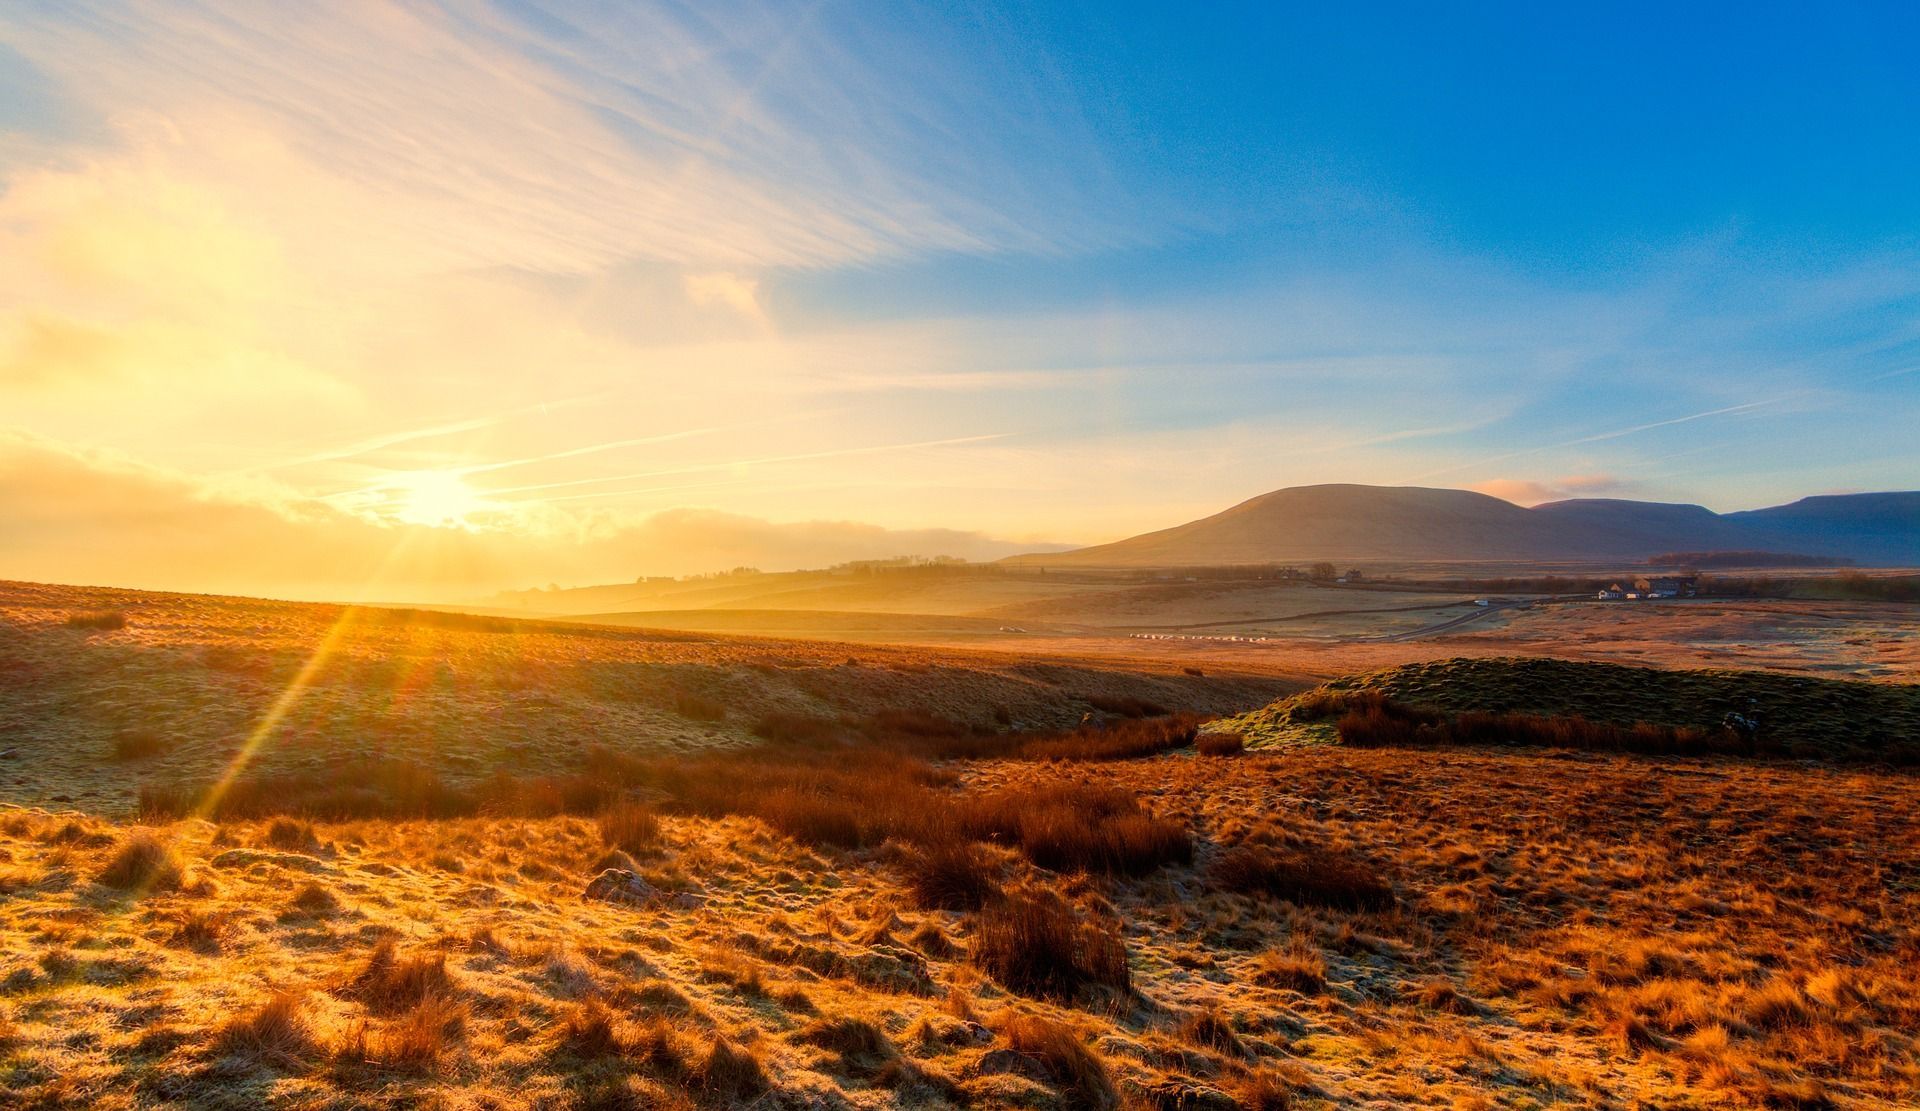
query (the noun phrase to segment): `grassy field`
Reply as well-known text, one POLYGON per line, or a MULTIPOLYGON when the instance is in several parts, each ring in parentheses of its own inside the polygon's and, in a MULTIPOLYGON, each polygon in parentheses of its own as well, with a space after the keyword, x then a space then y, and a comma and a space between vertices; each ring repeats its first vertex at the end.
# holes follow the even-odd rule
POLYGON ((604 628, 407 610, 360 608, 0 582, 0 800, 130 815, 140 781, 208 778, 238 764, 257 772, 297 772, 386 760, 416 761, 457 783, 506 767, 519 773, 571 768, 589 747, 675 752, 754 742, 759 720, 782 713, 870 716, 882 710, 925 712, 979 728, 1061 727, 1097 710, 1090 699, 1131 698, 1206 712, 1228 713, 1304 684, 1258 665, 1211 667, 1198 676, 1169 661, 1095 660, 604 628))
POLYGON ((1319 699, 1393 697, 1445 708, 1592 714, 1636 691, 1688 720, 1753 692, 1808 745, 1909 718, 1912 687, 1484 659, 1395 668, 1305 692, 1286 674, 1123 661, 793 642, 11 584, 0 612, 0 774, 15 805, 0 804, 0 1107, 440 1107, 1620 1108, 1909 1108, 1920 1071, 1920 778, 1848 763, 1515 748, 1292 746, 1244 751, 1224 740, 1319 699), (1199 716, 1268 706, 1199 733, 1199 716))

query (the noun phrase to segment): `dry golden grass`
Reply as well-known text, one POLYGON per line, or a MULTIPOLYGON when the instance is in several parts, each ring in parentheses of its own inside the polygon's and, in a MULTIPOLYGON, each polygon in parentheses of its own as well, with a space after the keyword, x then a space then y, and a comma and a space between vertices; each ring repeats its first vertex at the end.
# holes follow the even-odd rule
POLYGON ((1006 725, 1067 725, 1100 694, 1124 722, 1128 698, 1178 707, 1256 695, 1227 681, 1001 659, 847 649, 385 617, 349 628, 343 651, 230 792, 248 807, 192 816, 228 751, 191 727, 260 712, 324 629, 319 607, 48 592, 30 622, 0 625, 0 674, 10 678, 0 711, 29 751, 4 777, 34 808, 0 807, 0 1106, 47 1107, 1402 1107, 1906 1107, 1920 1080, 1920 782, 1911 773, 1794 763, 1558 751, 1315 747, 1221 758, 1170 746, 1145 726, 1033 748, 1006 725), (181 817, 124 825, 141 782, 188 783, 181 817), (63 615, 112 607, 131 615, 124 628, 74 632, 63 615), (113 760, 113 739, 139 728, 163 739, 155 755, 113 760), (634 875, 617 902, 584 896, 608 867, 634 875), (678 697, 729 682, 720 722, 678 697), (709 751, 749 741, 747 722, 775 735, 752 752, 709 751))
POLYGON ((0 1102, 47 1106, 326 1104, 661 1106, 804 1105, 826 1093, 855 1106, 1336 1106, 1425 1102, 1445 1106, 1900 1106, 1920 1083, 1920 785, 1907 776, 1735 762, 1330 749, 1222 762, 1186 754, 1095 766, 996 760, 956 766, 958 797, 1075 790, 1087 768, 1199 832, 1199 857, 1139 876, 1052 870, 1006 848, 989 852, 995 879, 978 910, 921 909, 899 846, 845 849, 795 842, 755 817, 661 815, 639 874, 666 898, 641 906, 580 897, 609 848, 600 821, 574 817, 312 824, 279 820, 122 831, 95 817, 17 809, 0 814, 0 856, 12 877, 0 911, 0 1102), (1392 906, 1220 886, 1218 862, 1252 849, 1279 860, 1310 846, 1389 885, 1392 906), (134 845, 160 845, 188 878, 139 896, 94 882, 134 845))

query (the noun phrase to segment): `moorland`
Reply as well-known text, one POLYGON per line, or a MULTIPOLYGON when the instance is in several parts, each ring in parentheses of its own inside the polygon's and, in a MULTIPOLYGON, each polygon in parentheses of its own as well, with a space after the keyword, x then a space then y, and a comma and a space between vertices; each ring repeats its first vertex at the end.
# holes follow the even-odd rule
MULTIPOLYGON (((1711 636, 1756 612, 1690 601, 1592 610, 1616 639, 1572 645, 1515 631, 1587 606, 1518 607, 1417 638, 1143 639, 1114 624, 1049 638, 1019 630, 948 644, 849 643, 501 616, 6 584, 0 602, 0 1100, 23 1106, 338 1107, 1903 1107, 1920 1087, 1920 783, 1904 765, 1915 713, 1906 611, 1890 603, 1741 601, 1858 633, 1771 644, 1761 670, 1711 636), (1772 716, 1757 738, 1727 731, 1722 716, 1760 702, 1772 716)), ((1288 586, 1302 595, 1305 615, 1335 586, 1288 586)))

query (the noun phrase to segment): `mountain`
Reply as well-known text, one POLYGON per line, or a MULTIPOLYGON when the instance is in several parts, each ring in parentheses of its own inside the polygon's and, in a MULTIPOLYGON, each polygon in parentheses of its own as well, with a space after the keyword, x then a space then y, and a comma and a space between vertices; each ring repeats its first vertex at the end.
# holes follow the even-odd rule
POLYGON ((1067 552, 1018 556, 1009 561, 1026 565, 1104 567, 1188 566, 1309 561, 1544 561, 1639 560, 1670 551, 1746 550, 1835 556, 1867 563, 1920 565, 1920 492, 1811 497, 1787 506, 1722 515, 1700 506, 1610 499, 1577 499, 1524 508, 1488 495, 1464 490, 1331 484, 1284 489, 1256 497, 1209 517, 1116 542, 1067 552))

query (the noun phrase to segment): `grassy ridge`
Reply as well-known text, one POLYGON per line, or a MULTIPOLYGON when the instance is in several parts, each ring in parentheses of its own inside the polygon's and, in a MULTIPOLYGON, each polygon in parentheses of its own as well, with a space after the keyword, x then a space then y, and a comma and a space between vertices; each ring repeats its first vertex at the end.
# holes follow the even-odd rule
POLYGON ((1763 740, 1795 757, 1878 761, 1920 744, 1920 687, 1727 670, 1668 670, 1604 663, 1524 658, 1460 659, 1410 664, 1331 681, 1322 687, 1218 723, 1212 728, 1242 732, 1253 743, 1331 742, 1334 722, 1313 708, 1329 692, 1375 692, 1395 702, 1453 713, 1484 712, 1572 716, 1620 726, 1648 723, 1664 727, 1716 729, 1727 712, 1746 713, 1751 699, 1764 717, 1763 740))

